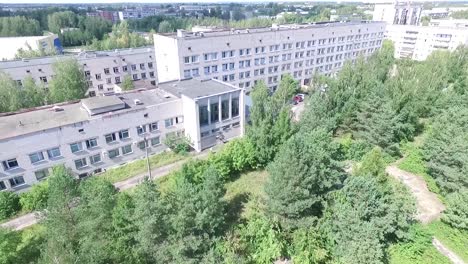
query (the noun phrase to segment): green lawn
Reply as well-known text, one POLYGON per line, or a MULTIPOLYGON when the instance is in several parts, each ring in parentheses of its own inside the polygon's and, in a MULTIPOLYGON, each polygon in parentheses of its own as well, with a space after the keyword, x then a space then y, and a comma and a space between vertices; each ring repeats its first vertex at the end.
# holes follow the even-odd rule
POLYGON ((402 146, 402 151, 404 154, 404 159, 398 164, 398 168, 419 175, 423 177, 430 191, 437 194, 443 203, 444 201, 443 197, 440 194, 440 190, 435 181, 427 172, 426 164, 423 158, 422 152, 420 148, 418 148, 418 143, 409 142, 402 146))
POLYGON ((397 244, 391 246, 389 252, 390 250, 390 259, 389 264, 451 264, 452 262, 446 257, 439 252, 438 252, 436 248, 432 246, 429 246, 423 249, 418 256, 411 254, 405 254, 405 248, 411 245, 406 244, 397 244))
POLYGON ((466 262, 468 263, 468 231, 454 228, 440 221, 436 221, 428 225, 429 230, 438 240, 442 242, 442 244, 451 250, 455 253, 466 262))
MULTIPOLYGON (((147 171, 146 161, 147 160, 143 158, 121 166, 115 168, 109 169, 103 173, 98 176, 104 177, 113 183, 121 181, 143 173, 147 171)), ((190 155, 177 154, 171 151, 163 152, 163 153, 150 156, 150 164, 152 169, 173 163, 186 158, 190 155)))
POLYGON ((229 202, 228 211, 228 217, 233 221, 239 218, 247 218, 250 214, 255 206, 261 204, 263 199, 265 198, 265 194, 263 188, 268 176, 267 172, 263 170, 259 170, 241 174, 238 178, 233 181, 226 184, 226 190, 225 199, 229 202))

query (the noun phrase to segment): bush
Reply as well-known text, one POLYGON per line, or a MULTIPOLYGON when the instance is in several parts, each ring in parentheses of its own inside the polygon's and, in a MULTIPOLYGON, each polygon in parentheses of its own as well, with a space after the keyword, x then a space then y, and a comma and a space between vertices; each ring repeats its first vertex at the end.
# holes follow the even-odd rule
POLYGON ((346 135, 340 139, 340 147, 341 151, 344 156, 344 159, 349 160, 359 161, 366 153, 370 151, 372 147, 370 144, 363 140, 357 139, 358 140, 353 139, 351 134, 346 135))
POLYGON ((8 218, 14 215, 20 211, 21 207, 20 208, 19 198, 17 194, 12 192, 6 191, 2 192, 0 192, 0 220, 3 220, 8 218))
POLYGON ((48 183, 49 182, 45 181, 38 184, 32 186, 32 188, 27 192, 20 195, 20 202, 21 206, 24 211, 29 211, 38 210, 46 208, 47 204, 48 196, 49 192, 48 183))
POLYGON ((190 141, 187 137, 183 136, 178 136, 174 134, 175 135, 169 135, 165 138, 164 143, 167 146, 171 149, 176 153, 185 153, 189 151, 190 149, 190 141))
POLYGON ((447 195, 447 208, 444 213, 442 217, 442 221, 446 223, 455 228, 468 230, 468 189, 463 189, 458 192, 447 195))

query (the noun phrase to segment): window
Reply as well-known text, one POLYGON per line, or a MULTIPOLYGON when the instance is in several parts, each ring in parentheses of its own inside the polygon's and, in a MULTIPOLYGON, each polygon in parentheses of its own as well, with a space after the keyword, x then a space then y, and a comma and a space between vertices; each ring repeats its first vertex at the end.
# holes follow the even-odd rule
POLYGON ((133 80, 138 80, 138 74, 133 74, 132 77, 133 80))
POLYGON ((97 139, 95 138, 91 138, 93 139, 89 139, 85 141, 87 149, 93 148, 98 146, 97 141, 97 139))
POLYGON ((176 117, 175 120, 176 124, 184 123, 182 122, 184 121, 183 116, 178 116, 180 117, 176 117))
POLYGON ((104 87, 103 84, 99 84, 98 86, 98 90, 103 90, 104 87))
POLYGON ((116 141, 116 137, 115 133, 113 133, 105 135, 105 137, 106 143, 110 143, 116 141))
POLYGON ((237 117, 239 114, 239 98, 233 98, 231 104, 232 117, 237 117))
POLYGON ((136 70, 136 64, 132 64, 131 66, 131 70, 134 71, 136 70))
POLYGON ((110 72, 109 68, 104 68, 104 72, 105 74, 109 74, 110 72))
POLYGON ((109 158, 114 158, 119 156, 120 154, 118 147, 117 149, 113 149, 108 151, 108 154, 109 158))
POLYGON ((82 158, 74 161, 76 169, 81 169, 87 166, 87 163, 86 158, 82 158))
POLYGON ((122 68, 123 72, 127 72, 128 71, 128 67, 126 66, 122 66, 122 68))
POLYGON ((25 183, 23 176, 16 176, 16 177, 9 179, 10 186, 12 187, 16 187, 21 185, 25 183))
POLYGON ((61 155, 60 149, 58 148, 59 147, 55 148, 47 150, 47 152, 49 159, 60 157, 61 155))
POLYGON ((142 141, 138 142, 137 146, 142 150, 144 150, 147 146, 147 145, 146 141, 142 141))
POLYGON ((190 62, 190 58, 191 57, 188 56, 184 57, 184 62, 185 64, 189 64, 190 62))
POLYGON ((115 77, 115 83, 117 84, 121 83, 121 80, 119 76, 117 77, 115 77))
POLYGON ((70 144, 70 148, 72 153, 78 152, 82 150, 83 150, 82 144, 81 142, 78 142, 70 144))
POLYGON ((150 131, 157 131, 159 129, 158 126, 158 122, 153 122, 155 123, 152 123, 148 126, 150 126, 150 131))
POLYGON ((6 186, 4 182, 2 181, 0 181, 0 191, 3 190, 7 189, 6 188, 6 186))
POLYGON ((16 158, 8 160, 2 162, 4 169, 7 170, 13 169, 19 167, 19 165, 16 159, 16 158))
POLYGON ((111 84, 112 82, 111 78, 106 78, 106 82, 107 84, 111 84))
POLYGON ((205 104, 205 106, 199 106, 199 122, 200 126, 203 126, 208 125, 208 108, 205 104))
POLYGON ((173 123, 173 119, 171 117, 170 119, 166 119, 165 122, 165 126, 166 128, 170 127, 174 125, 173 123))
POLYGON ((219 104, 217 103, 212 103, 210 106, 210 117, 211 123, 214 123, 219 122, 219 104))
POLYGON ((124 155, 132 153, 132 145, 130 144, 125 146, 124 146, 120 149, 122 149, 122 154, 124 155))
POLYGON ((47 83, 48 81, 47 82, 47 77, 45 76, 41 77, 40 76, 40 81, 44 82, 42 83, 47 83))
POLYGON ((39 162, 44 160, 44 156, 42 151, 40 152, 38 152, 30 154, 29 157, 32 164, 39 162))
POLYGON ((44 170, 39 170, 35 172, 35 176, 37 180, 41 180, 45 178, 49 175, 49 169, 42 169, 44 170))
POLYGON ((115 73, 119 73, 119 68, 117 67, 113 67, 113 72, 115 73))
POLYGON ((101 80, 101 74, 95 74, 96 81, 97 80, 101 80))
POLYGON ((139 66, 141 70, 145 70, 145 64, 143 63, 142 62, 139 66))
POLYGON ((159 135, 158 137, 155 137, 151 139, 151 144, 152 146, 156 146, 161 144, 159 135))
POLYGON ((228 119, 229 117, 229 100, 223 100, 221 104, 222 112, 222 120, 228 119))
POLYGON ((94 164, 98 163, 102 161, 101 159, 101 155, 100 154, 96 154, 94 155, 93 155, 89 157, 90 163, 90 164, 94 164))
POLYGON ((124 130, 119 131, 119 137, 120 139, 124 139, 129 138, 129 133, 128 129, 124 130))
POLYGON ((146 79, 147 78, 146 73, 141 73, 141 77, 142 79, 146 79))
POLYGON ((148 68, 151 69, 153 68, 153 63, 152 62, 148 62, 148 68))
POLYGON ((135 128, 137 129, 137 134, 140 135, 144 133, 146 133, 146 125, 141 125, 135 128))

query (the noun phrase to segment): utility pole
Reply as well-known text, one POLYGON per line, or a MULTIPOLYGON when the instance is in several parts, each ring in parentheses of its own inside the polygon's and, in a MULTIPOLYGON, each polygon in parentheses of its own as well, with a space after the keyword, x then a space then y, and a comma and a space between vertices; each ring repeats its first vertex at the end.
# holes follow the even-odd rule
POLYGON ((146 159, 147 165, 148 175, 150 182, 152 179, 152 177, 150 165, 148 151, 148 142, 146 136, 144 137, 145 147, 146 159))

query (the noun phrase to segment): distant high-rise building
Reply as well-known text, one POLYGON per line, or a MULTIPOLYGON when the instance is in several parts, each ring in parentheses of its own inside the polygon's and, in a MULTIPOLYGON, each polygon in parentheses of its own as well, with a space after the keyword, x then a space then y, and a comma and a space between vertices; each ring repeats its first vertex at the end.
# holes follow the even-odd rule
POLYGON ((374 8, 373 19, 375 21, 383 21, 390 25, 418 25, 420 21, 422 9, 422 5, 417 5, 410 3, 396 2, 392 4, 376 4, 374 8))

